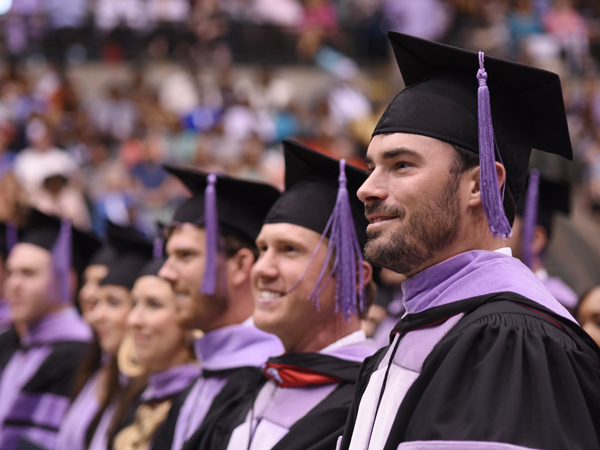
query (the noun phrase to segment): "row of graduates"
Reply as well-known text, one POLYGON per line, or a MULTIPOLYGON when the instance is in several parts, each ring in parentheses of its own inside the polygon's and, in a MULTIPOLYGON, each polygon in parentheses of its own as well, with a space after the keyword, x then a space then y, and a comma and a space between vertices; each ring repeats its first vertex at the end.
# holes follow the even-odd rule
POLYGON ((167 231, 165 261, 151 261, 151 245, 112 227, 113 256, 106 260, 96 304, 81 308, 95 327, 100 349, 78 395, 70 406, 71 378, 92 337, 89 329, 69 305, 71 267, 83 267, 77 231, 58 220, 53 227, 29 228, 8 254, 6 292, 14 326, 0 337, 0 448, 227 449, 423 449, 600 449, 600 349, 529 268, 512 255, 504 240, 511 235, 516 203, 525 190, 531 147, 572 158, 560 82, 555 74, 397 33, 389 34, 407 88, 394 99, 376 126, 367 154, 370 175, 289 141, 285 143, 286 189, 283 195, 266 185, 173 167, 167 169, 190 189, 192 197, 178 208, 167 231), (373 299, 372 263, 407 276, 401 287, 406 312, 392 329, 387 346, 377 350, 361 330, 360 317, 373 299), (115 339, 116 310, 129 301, 128 312, 120 316, 132 335, 133 356, 145 375, 128 379, 118 374, 118 350, 127 340, 115 339), (197 328, 205 333, 192 344, 191 335, 197 328), (159 286, 173 290, 170 304, 159 286))
POLYGON ((283 144, 286 163, 286 191, 282 194, 268 185, 172 166, 166 168, 186 185, 193 195, 177 209, 171 225, 164 228, 165 240, 151 242, 132 229, 109 224, 106 244, 60 220, 34 211, 8 254, 6 291, 13 324, 0 338, 0 449, 38 448, 68 450, 86 449, 333 448, 343 430, 361 363, 378 348, 361 330, 361 316, 375 296, 371 266, 362 259, 361 250, 366 241, 366 218, 355 192, 366 178, 365 172, 290 141, 283 144), (71 303, 72 268, 83 278, 79 298, 81 318, 71 303))

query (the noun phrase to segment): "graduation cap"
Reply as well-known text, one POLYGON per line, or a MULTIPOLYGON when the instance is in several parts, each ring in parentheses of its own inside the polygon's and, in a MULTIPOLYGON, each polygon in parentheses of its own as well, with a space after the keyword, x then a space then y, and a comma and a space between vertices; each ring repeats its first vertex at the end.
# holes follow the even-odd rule
POLYGON ((8 220, 6 223, 0 222, 0 258, 5 261, 13 246, 18 242, 19 238, 20 231, 16 222, 8 220))
MULTIPOLYGON (((158 276, 158 273, 166 261, 166 257, 164 255, 164 247, 165 243, 163 237, 155 237, 153 244, 153 259, 149 262, 142 268, 138 277, 147 276, 158 276)), ((159 222, 158 227, 162 232, 163 226, 159 222)))
POLYGON ((372 135, 391 133, 411 133, 436 138, 480 155, 482 202, 491 231, 506 238, 512 233, 503 211, 494 163, 496 156, 506 169, 507 184, 516 202, 524 190, 531 148, 573 159, 559 76, 554 73, 465 50, 395 32, 388 32, 389 36, 406 88, 396 96, 383 115, 372 135))
POLYGON ((109 270, 107 276, 101 281, 100 285, 116 285, 124 287, 131 290, 142 269, 153 258, 153 243, 148 240, 140 233, 136 230, 130 227, 123 227, 109 222, 107 229, 107 235, 109 244, 113 247, 116 253, 115 257, 107 263, 109 270))
POLYGON ((158 273, 166 261, 166 257, 161 257, 157 258, 154 258, 143 267, 139 273, 138 277, 147 276, 158 276, 158 273))
MULTIPOLYGON (((283 141, 285 164, 285 191, 273 206, 265 219, 264 223, 290 223, 310 229, 329 238, 328 253, 321 273, 314 289, 309 297, 318 305, 318 299, 330 278, 335 274, 336 280, 336 309, 347 317, 358 313, 356 299, 358 294, 362 310, 364 303, 364 289, 356 290, 356 274, 359 273, 359 286, 363 286, 361 265, 362 261, 362 249, 366 242, 366 228, 368 224, 364 214, 364 206, 355 193, 368 177, 364 171, 324 155, 293 141, 283 141), (334 266, 326 279, 325 277, 331 258, 334 266)), ((294 289, 303 278, 304 273, 300 279, 290 290, 294 289)))
POLYGON ((69 220, 47 215, 36 209, 31 209, 27 223, 22 232, 19 242, 32 244, 50 251, 52 255, 52 263, 56 275, 56 279, 59 284, 58 288, 61 301, 65 303, 70 303, 72 298, 68 280, 69 270, 73 267, 80 278, 91 257, 101 246, 101 241, 92 232, 85 232, 73 227, 69 220))
POLYGON ((184 202, 175 212, 172 223, 177 226, 188 222, 206 229, 206 260, 204 277, 201 290, 205 295, 213 295, 216 291, 219 244, 219 235, 231 235, 240 237, 250 242, 254 242, 260 231, 264 218, 272 205, 280 196, 279 191, 270 185, 232 178, 225 175, 214 173, 207 173, 188 168, 165 165, 166 170, 181 180, 186 187, 191 191, 192 197, 184 202))
POLYGON ((108 266, 111 261, 115 258, 117 253, 113 247, 108 243, 104 243, 100 249, 95 252, 88 262, 88 266, 95 265, 104 265, 108 266))
POLYGON ((528 267, 532 267, 533 257, 530 246, 533 239, 535 225, 542 226, 546 231, 549 239, 552 233, 554 213, 559 212, 568 215, 570 211, 570 187, 569 183, 562 181, 554 181, 540 176, 538 169, 533 169, 530 174, 526 196, 519 200, 516 205, 516 215, 523 218, 522 233, 522 247, 523 261, 528 267))

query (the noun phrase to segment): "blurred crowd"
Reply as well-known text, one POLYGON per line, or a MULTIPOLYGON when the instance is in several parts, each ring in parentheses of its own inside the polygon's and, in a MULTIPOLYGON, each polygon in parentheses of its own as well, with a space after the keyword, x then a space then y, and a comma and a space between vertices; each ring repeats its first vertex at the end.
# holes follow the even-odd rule
POLYGON ((562 165, 550 156, 534 155, 534 163, 544 175, 575 183, 576 204, 591 212, 600 211, 600 88, 597 72, 600 49, 600 7, 596 2, 581 0, 496 0, 485 2, 458 0, 13 0, 10 10, 0 18, 4 62, 0 84, 0 221, 16 217, 27 205, 72 219, 76 225, 102 231, 107 221, 134 225, 145 234, 153 234, 155 221, 168 220, 175 204, 186 192, 162 170, 161 163, 192 165, 241 177, 264 180, 280 188, 283 184, 283 166, 279 142, 291 136, 333 157, 345 157, 360 166, 375 123, 401 82, 391 61, 385 33, 389 28, 557 71, 561 76, 575 153, 575 165, 562 165), (97 78, 73 77, 74 70, 87 66, 100 73, 114 67, 124 68, 128 76, 95 85, 97 78), (149 76, 155 66, 167 63, 171 69, 162 77, 149 76), (315 77, 326 80, 320 88, 306 88, 315 77), (293 77, 294 69, 308 71, 293 77))

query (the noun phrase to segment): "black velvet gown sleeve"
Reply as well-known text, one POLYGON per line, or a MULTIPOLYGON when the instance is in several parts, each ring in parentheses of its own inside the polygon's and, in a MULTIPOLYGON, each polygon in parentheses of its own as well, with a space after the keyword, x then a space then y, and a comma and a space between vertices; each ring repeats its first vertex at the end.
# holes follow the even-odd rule
POLYGON ((373 355, 365 359, 365 360, 362 364, 358 377, 353 399, 349 409, 345 425, 343 429, 343 438, 340 450, 346 450, 349 448, 350 442, 358 413, 360 402, 369 382, 372 373, 376 371, 379 365, 381 360, 385 355, 389 347, 389 345, 380 349, 373 355))
POLYGON ((305 416, 293 425, 285 436, 271 450, 328 450, 335 449, 338 438, 342 435, 355 389, 355 383, 341 383, 333 392, 305 416))
POLYGON ((246 415, 252 406, 254 399, 261 388, 267 380, 260 369, 256 367, 242 367, 231 371, 226 384, 213 401, 210 408, 200 426, 183 446, 183 450, 222 450, 226 449, 233 430, 245 420, 246 415))
POLYGON ((598 348, 583 331, 569 321, 531 310, 513 302, 500 302, 486 305, 450 332, 434 349, 425 361, 421 374, 409 390, 400 407, 386 445, 385 450, 395 450, 402 441, 482 441, 508 443, 529 448, 553 450, 600 450, 600 370, 598 362, 598 348))

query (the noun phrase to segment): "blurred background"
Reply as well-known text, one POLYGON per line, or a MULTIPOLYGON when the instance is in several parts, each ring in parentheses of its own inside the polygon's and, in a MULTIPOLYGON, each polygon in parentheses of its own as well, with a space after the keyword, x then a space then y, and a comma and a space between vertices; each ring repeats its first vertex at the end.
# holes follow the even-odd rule
POLYGON ((374 126, 387 105, 403 86, 385 34, 391 29, 552 70, 561 75, 575 157, 574 164, 536 152, 531 163, 547 177, 572 182, 572 215, 558 219, 546 263, 550 274, 558 274, 579 293, 600 281, 600 8, 598 0, 259 0, 0 0, 0 221, 17 218, 29 205, 71 219, 80 227, 103 230, 107 221, 133 225, 150 236, 155 233, 155 220, 168 221, 175 206, 187 193, 160 168, 163 162, 196 166, 205 170, 218 170, 239 177, 263 180, 282 188, 283 164, 279 141, 291 137, 334 157, 343 157, 360 166, 374 126))

